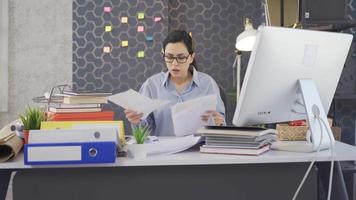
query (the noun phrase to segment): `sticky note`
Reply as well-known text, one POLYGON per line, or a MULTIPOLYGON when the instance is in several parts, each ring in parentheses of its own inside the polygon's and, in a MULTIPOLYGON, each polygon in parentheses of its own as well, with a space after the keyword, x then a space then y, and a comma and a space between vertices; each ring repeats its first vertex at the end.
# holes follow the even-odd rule
POLYGON ((139 12, 138 15, 138 19, 142 20, 143 18, 144 20, 145 16, 144 12, 139 12))
POLYGON ((139 58, 144 58, 144 51, 138 51, 137 56, 139 58))
POLYGON ((128 23, 128 17, 121 17, 121 23, 128 23))
POLYGON ((192 38, 192 32, 189 32, 189 34, 192 38))
POLYGON ((112 26, 105 26, 105 32, 111 32, 112 30, 112 26))
POLYGON ((144 26, 141 25, 137 27, 137 32, 144 32, 144 26))
POLYGON ((103 48, 103 52, 106 53, 110 53, 111 51, 111 47, 110 46, 106 46, 103 48))
POLYGON ((122 41, 121 42, 121 46, 123 47, 127 47, 128 45, 128 41, 126 40, 122 41))
POLYGON ((146 36, 146 41, 153 41, 153 36, 146 36))
POLYGON ((154 22, 158 22, 161 21, 162 17, 161 19, 161 16, 155 16, 154 18, 154 22))
POLYGON ((112 8, 110 7, 104 7, 104 12, 106 13, 110 13, 112 10, 112 8))

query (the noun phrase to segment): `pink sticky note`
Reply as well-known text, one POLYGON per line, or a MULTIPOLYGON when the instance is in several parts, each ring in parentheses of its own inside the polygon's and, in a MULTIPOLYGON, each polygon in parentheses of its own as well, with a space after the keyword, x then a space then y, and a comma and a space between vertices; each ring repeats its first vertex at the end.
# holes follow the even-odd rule
POLYGON ((158 22, 161 21, 162 17, 161 19, 161 16, 155 16, 154 18, 154 22, 158 22))
POLYGON ((144 32, 144 26, 141 25, 137 27, 137 32, 144 32))
POLYGON ((112 9, 111 7, 104 7, 104 12, 109 13, 113 10, 112 9))

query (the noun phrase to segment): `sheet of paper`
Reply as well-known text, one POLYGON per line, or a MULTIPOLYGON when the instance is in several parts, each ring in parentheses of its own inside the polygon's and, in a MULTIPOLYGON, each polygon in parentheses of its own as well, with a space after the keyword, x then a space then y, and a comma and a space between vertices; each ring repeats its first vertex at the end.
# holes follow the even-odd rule
POLYGON ((150 113, 159 108, 169 103, 169 101, 165 100, 151 99, 145 96, 144 96, 137 92, 131 89, 128 90, 128 91, 120 93, 107 97, 107 100, 112 102, 126 109, 128 109, 136 111, 140 113, 142 112, 144 114, 143 118, 147 117, 150 113))
POLYGON ((211 95, 202 97, 191 100, 174 105, 171 109, 172 113, 172 119, 174 127, 174 132, 176 136, 182 136, 197 133, 198 129, 206 125, 212 125, 212 121, 210 120, 206 123, 201 120, 201 116, 207 111, 212 110, 216 110, 217 101, 216 99, 216 95, 211 95))
POLYGON ((161 137, 156 141, 149 143, 143 144, 141 145, 145 145, 147 151, 147 155, 150 156, 165 155, 177 153, 185 150, 188 149, 196 144, 200 141, 201 137, 197 136, 189 135, 190 136, 178 137, 161 137))

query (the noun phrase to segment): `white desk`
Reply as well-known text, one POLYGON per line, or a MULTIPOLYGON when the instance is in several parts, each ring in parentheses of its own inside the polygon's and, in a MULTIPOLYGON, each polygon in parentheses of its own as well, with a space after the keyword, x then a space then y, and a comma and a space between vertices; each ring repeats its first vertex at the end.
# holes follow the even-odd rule
MULTIPOLYGON (((142 159, 122 158, 117 159, 116 163, 104 164, 76 165, 62 165, 34 166, 23 165, 23 154, 18 155, 13 161, 0 164, 0 169, 20 169, 43 168, 65 168, 88 167, 118 167, 141 166, 153 166, 196 165, 218 165, 241 164, 252 164, 275 163, 285 163, 310 162, 315 157, 315 153, 302 153, 278 151, 271 151, 259 156, 245 156, 233 155, 211 154, 204 154, 197 151, 191 151, 187 151, 176 154, 161 156, 153 156, 142 159)), ((356 147, 340 142, 336 142, 334 150, 335 161, 356 161, 356 147)), ((319 151, 315 161, 330 161, 331 155, 329 150, 319 151)))
MULTIPOLYGON (((14 200, 31 199, 95 199, 100 198, 115 199, 119 197, 128 198, 139 199, 153 197, 157 199, 240 199, 286 199, 291 198, 309 163, 314 157, 316 153, 299 153, 276 151, 270 151, 260 156, 246 156, 204 154, 192 150, 172 155, 150 157, 143 159, 119 158, 116 163, 108 164, 75 165, 37 166, 35 167, 23 165, 23 155, 19 155, 16 159, 11 162, 0 164, 0 169, 19 170, 14 179, 14 200), (134 193, 136 185, 144 188, 141 193, 134 193), (161 188, 163 190, 157 198, 157 188, 161 188), (90 190, 90 195, 86 192, 90 190)), ((318 169, 314 168, 308 178, 300 194, 300 199, 316 199, 317 191, 317 179, 318 169)), ((335 160, 340 161, 356 160, 356 148, 338 141, 335 146, 335 160)), ((320 151, 316 158, 317 162, 330 161, 330 150, 320 151)))

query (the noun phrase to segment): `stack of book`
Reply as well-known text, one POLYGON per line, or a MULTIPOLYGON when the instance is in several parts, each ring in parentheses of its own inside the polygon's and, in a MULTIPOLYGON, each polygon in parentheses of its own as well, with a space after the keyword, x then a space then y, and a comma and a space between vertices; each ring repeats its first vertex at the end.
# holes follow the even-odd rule
POLYGON ((198 130, 198 133, 205 137, 205 145, 201 146, 200 152, 205 153, 226 154, 249 155, 259 155, 269 150, 270 148, 270 144, 276 140, 276 130, 272 129, 267 129, 255 127, 244 127, 212 126, 208 126, 198 130))
POLYGON ((50 104, 49 109, 48 115, 52 121, 70 121, 93 120, 114 120, 114 112, 110 111, 102 111, 102 105, 107 103, 106 97, 113 93, 89 92, 80 92, 80 93, 64 91, 62 95, 63 97, 63 103, 58 103, 50 104))

